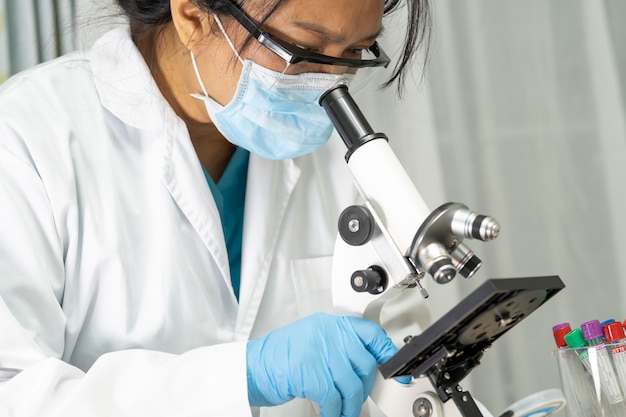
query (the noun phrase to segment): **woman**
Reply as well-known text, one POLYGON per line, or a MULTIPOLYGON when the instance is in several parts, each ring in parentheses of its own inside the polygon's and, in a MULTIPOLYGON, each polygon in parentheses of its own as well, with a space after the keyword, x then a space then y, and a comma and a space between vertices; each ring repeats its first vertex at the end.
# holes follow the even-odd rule
MULTIPOLYGON (((382 16, 399 6, 396 0, 250 0, 233 3, 225 0, 117 1, 131 24, 108 32, 88 52, 71 54, 18 75, 3 85, 0 91, 0 324, 0 414, 11 416, 135 416, 248 415, 259 406, 266 415, 356 416, 372 385, 376 365, 390 358, 396 349, 380 328, 366 320, 315 313, 331 311, 330 268, 338 215, 355 196, 343 158, 344 146, 331 135, 332 126, 316 101, 324 90, 339 82, 349 82, 357 68, 384 66, 387 61, 375 42, 382 29, 382 16)), ((409 0, 410 24, 402 59, 391 74, 390 82, 401 80, 427 25, 427 5, 421 0, 409 0)))

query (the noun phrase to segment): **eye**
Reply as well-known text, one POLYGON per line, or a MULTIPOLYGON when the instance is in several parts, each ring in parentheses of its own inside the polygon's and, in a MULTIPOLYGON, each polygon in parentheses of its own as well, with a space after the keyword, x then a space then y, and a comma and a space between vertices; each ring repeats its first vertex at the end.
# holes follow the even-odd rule
MULTIPOLYGON (((356 46, 345 49, 341 56, 341 57, 349 59, 361 59, 368 52, 372 45, 364 46, 356 46)), ((293 45, 305 51, 325 55, 326 53, 324 47, 307 45, 299 43, 293 43, 293 45)))
POLYGON ((353 59, 362 59, 367 56, 370 52, 370 47, 371 49, 372 45, 363 45, 361 46, 355 46, 347 50, 346 51, 345 55, 346 55, 353 59))
POLYGON ((363 52, 367 50, 367 48, 352 48, 348 50, 348 51, 351 56, 357 57, 361 57, 363 53, 363 52))

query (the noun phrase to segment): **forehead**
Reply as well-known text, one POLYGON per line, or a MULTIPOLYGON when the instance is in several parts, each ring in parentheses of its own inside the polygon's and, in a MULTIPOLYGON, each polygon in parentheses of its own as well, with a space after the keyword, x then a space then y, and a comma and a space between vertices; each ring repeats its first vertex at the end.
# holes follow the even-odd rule
MULTIPOLYGON (((315 32, 325 33, 338 39, 365 38, 376 34, 381 31, 384 6, 384 0, 283 0, 266 22, 270 26, 286 30, 309 30, 315 32)), ((251 0, 249 5, 255 8, 267 9, 268 2, 260 0, 251 0)))

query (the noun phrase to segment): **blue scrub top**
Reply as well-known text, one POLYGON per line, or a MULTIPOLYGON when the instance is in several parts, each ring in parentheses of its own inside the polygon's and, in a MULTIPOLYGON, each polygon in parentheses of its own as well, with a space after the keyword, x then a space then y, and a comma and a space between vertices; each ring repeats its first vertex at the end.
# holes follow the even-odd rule
POLYGON ((235 295, 239 300, 242 243, 243 221, 249 152, 242 148, 237 148, 217 184, 213 180, 203 166, 205 176, 217 206, 220 216, 227 249, 231 276, 231 281, 235 295))

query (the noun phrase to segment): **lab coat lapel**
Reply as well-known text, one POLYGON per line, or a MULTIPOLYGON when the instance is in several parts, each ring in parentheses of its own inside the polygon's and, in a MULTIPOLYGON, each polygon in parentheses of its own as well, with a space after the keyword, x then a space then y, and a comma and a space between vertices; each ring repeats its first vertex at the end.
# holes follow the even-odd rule
POLYGON ((127 124, 139 128, 163 133, 163 168, 162 179, 169 192, 202 240, 215 260, 226 284, 231 286, 226 247, 222 233, 214 233, 222 230, 219 214, 184 123, 176 115, 162 96, 141 55, 127 33, 129 29, 125 28, 108 33, 99 40, 100 47, 92 52, 93 69, 96 84, 104 106, 127 124))
POLYGON ((300 170, 292 160, 276 161, 267 160, 251 154, 249 163, 244 220, 240 298, 240 307, 237 322, 237 337, 244 340, 249 337, 265 290, 284 218, 288 207, 289 201, 300 175, 300 170))
MULTIPOLYGON (((176 117, 170 117, 167 122, 164 154, 163 181, 170 194, 209 250, 215 261, 227 286, 232 286, 230 276, 227 251, 223 233, 215 233, 222 230, 220 216, 203 171, 192 144, 187 135, 187 131, 181 120, 176 117)), ((237 302, 233 293, 233 302, 237 302)))

